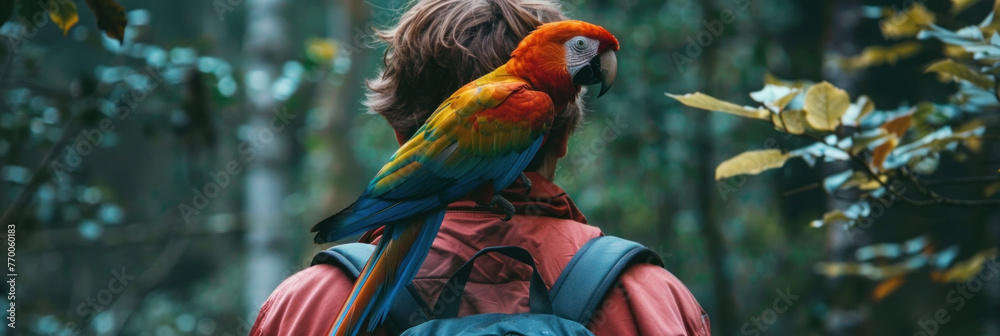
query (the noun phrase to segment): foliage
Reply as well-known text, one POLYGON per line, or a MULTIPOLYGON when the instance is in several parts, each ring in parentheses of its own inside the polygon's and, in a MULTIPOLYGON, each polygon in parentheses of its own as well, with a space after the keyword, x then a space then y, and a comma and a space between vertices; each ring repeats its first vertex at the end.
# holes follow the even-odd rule
MULTIPOLYGON (((962 147, 973 153, 980 151, 987 127, 997 127, 996 118, 987 118, 986 113, 996 113, 998 106, 997 76, 1000 72, 1000 34, 993 19, 1000 19, 1000 0, 993 11, 982 23, 953 31, 935 25, 935 15, 918 3, 904 11, 883 10, 878 12, 885 17, 879 26, 886 37, 897 38, 937 39, 950 47, 961 48, 968 57, 958 54, 929 65, 925 71, 938 74, 942 81, 956 81, 959 85, 948 106, 925 102, 890 110, 880 110, 863 94, 852 101, 846 92, 829 83, 789 82, 766 76, 762 90, 749 94, 761 107, 743 107, 699 93, 669 96, 688 106, 734 114, 767 122, 779 131, 800 136, 814 141, 810 145, 784 153, 775 149, 745 152, 717 166, 716 180, 742 174, 751 175, 782 167, 789 158, 800 158, 813 167, 822 162, 842 162, 847 169, 824 177, 820 185, 832 197, 853 201, 846 209, 834 210, 811 222, 813 228, 842 223, 846 231, 867 229, 874 204, 898 199, 913 205, 1000 206, 1000 199, 989 198, 991 186, 983 185, 986 199, 955 199, 942 196, 930 188, 923 177, 935 172, 942 155, 956 152, 962 147)), ((840 62, 840 66, 850 71, 910 56, 920 47, 913 42, 904 42, 888 48, 876 46, 867 48, 859 56, 840 62)), ((834 263, 817 265, 819 272, 832 276, 859 272, 875 279, 890 278, 918 268, 923 264, 907 264, 880 266, 834 263)), ((954 254, 948 254, 939 266, 953 266, 955 270, 943 270, 944 274, 969 273, 967 264, 950 265, 954 254)), ((942 281, 963 281, 968 278, 951 274, 933 278, 942 281)), ((891 283, 875 294, 880 299, 897 287, 891 283)), ((978 254, 972 261, 977 271, 985 258, 978 254)), ((985 176, 986 179, 1000 180, 1000 176, 985 176)))
MULTIPOLYGON (((48 15, 57 26, 63 31, 64 35, 79 21, 77 7, 73 0, 49 0, 45 1, 29 0, 9 0, 2 3, 0 10, 0 26, 10 18, 14 8, 19 8, 15 17, 20 24, 24 25, 33 24, 38 25, 36 16, 43 13, 48 15)), ((106 33, 108 37, 115 39, 124 44, 125 27, 128 23, 125 9, 114 0, 86 0, 87 4, 97 19, 97 27, 106 33)))

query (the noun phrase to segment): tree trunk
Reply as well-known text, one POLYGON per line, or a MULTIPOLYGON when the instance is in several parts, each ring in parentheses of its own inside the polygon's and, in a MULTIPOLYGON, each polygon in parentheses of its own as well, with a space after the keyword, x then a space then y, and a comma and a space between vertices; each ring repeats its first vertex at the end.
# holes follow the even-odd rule
MULTIPOLYGON (((704 111, 695 111, 693 121, 697 126, 695 135, 697 152, 697 169, 700 173, 695 189, 699 210, 702 215, 701 232, 706 244, 710 269, 712 270, 715 299, 715 316, 711 316, 716 334, 721 335, 735 335, 738 325, 737 319, 738 308, 733 290, 732 279, 726 267, 726 260, 729 255, 728 243, 720 227, 716 202, 717 183, 714 179, 715 163, 715 133, 712 121, 713 115, 704 111)), ((717 56, 716 48, 706 48, 702 58, 701 80, 705 91, 712 92, 717 56)), ((704 17, 717 17, 718 11, 708 2, 702 2, 704 17)))
POLYGON ((346 54, 352 63, 340 82, 336 85, 329 80, 324 80, 318 85, 315 106, 320 115, 315 118, 321 125, 316 136, 321 139, 317 145, 309 147, 306 160, 306 179, 308 179, 309 199, 313 200, 306 217, 318 220, 333 214, 353 202, 363 189, 365 176, 363 167, 356 161, 350 138, 354 117, 360 107, 358 99, 363 96, 363 75, 367 68, 366 61, 370 59, 372 50, 361 44, 360 34, 372 33, 366 25, 369 20, 369 7, 361 0, 327 0, 329 18, 328 36, 342 44, 338 50, 338 55, 346 54))
MULTIPOLYGON (((828 8, 830 15, 826 43, 824 47, 824 55, 835 55, 846 56, 858 54, 859 50, 854 32, 860 18, 861 9, 859 0, 846 0, 844 1, 828 1, 828 8)), ((825 330, 830 335, 853 335, 859 332, 858 327, 868 318, 865 310, 850 306, 838 298, 848 297, 846 292, 852 289, 843 280, 834 278, 826 280, 826 290, 825 299, 830 308, 825 318, 825 330)), ((846 261, 852 243, 842 227, 838 225, 826 226, 826 261, 846 261)), ((845 72, 833 67, 825 67, 823 75, 824 79, 852 94, 856 92, 858 74, 845 72)), ((857 201, 857 194, 853 195, 841 195, 851 199, 829 197, 827 204, 827 210, 843 210, 857 201)), ((850 168, 850 163, 845 161, 838 161, 819 165, 825 177, 850 168)), ((853 244, 865 244, 856 240, 853 244)))
POLYGON ((286 23, 284 19, 285 0, 248 0, 245 4, 248 10, 245 54, 247 61, 244 74, 247 99, 248 124, 251 130, 249 140, 251 144, 240 158, 245 164, 244 206, 247 213, 245 239, 247 246, 245 297, 249 321, 254 319, 259 308, 271 292, 283 279, 288 268, 289 250, 287 226, 292 224, 281 206, 289 188, 289 177, 286 172, 289 162, 290 137, 295 133, 291 130, 271 129, 271 121, 275 116, 275 111, 283 109, 270 93, 271 84, 280 74, 280 66, 285 60, 288 52, 286 23), (255 151, 256 155, 244 154, 255 151))

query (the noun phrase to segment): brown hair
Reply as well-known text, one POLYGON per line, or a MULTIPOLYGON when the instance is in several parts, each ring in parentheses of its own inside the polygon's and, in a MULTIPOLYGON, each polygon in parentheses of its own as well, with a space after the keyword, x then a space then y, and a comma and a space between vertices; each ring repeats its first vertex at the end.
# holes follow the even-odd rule
MULTIPOLYGON (((387 45, 384 57, 384 68, 377 77, 366 82, 369 90, 365 104, 371 112, 382 115, 403 139, 409 139, 441 102, 463 85, 490 72, 508 61, 511 53, 522 39, 542 23, 566 19, 555 0, 424 0, 416 2, 400 17, 396 26, 375 32, 387 45)), ((557 115, 553 131, 575 129, 583 118, 582 103, 579 99, 557 115)))

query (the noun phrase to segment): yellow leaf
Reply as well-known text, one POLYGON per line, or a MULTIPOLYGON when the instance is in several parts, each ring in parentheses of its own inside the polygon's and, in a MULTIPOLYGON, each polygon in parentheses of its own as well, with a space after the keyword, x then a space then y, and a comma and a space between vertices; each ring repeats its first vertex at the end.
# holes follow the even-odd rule
MULTIPOLYGON (((957 134, 973 133, 978 128, 986 126, 986 121, 983 119, 973 119, 955 128, 954 132, 957 134)), ((964 142, 965 146, 971 151, 978 154, 981 151, 983 143, 981 137, 976 136, 967 138, 964 142)))
POLYGON ((76 3, 72 1, 66 1, 62 2, 52 2, 57 6, 56 10, 47 12, 52 20, 63 32, 65 36, 68 32, 79 20, 76 3))
POLYGON ((777 128, 785 131, 788 133, 797 135, 804 134, 809 127, 806 118, 804 110, 791 109, 782 111, 778 114, 773 114, 772 121, 777 128))
POLYGON ((858 97, 857 104, 862 104, 861 112, 859 114, 855 122, 859 122, 864 116, 873 111, 875 107, 873 103, 870 98, 864 95, 860 95, 862 96, 858 97))
POLYGON ((901 286, 904 282, 905 276, 900 275, 888 279, 880 283, 876 287, 872 295, 872 299, 876 302, 880 301, 892 293, 901 286))
POLYGON ((990 249, 981 251, 967 259, 957 263, 945 271, 944 270, 943 278, 944 282, 965 282, 978 274, 982 266, 987 260, 995 257, 997 250, 995 247, 990 249))
POLYGON ((975 118, 977 119, 972 119, 955 128, 954 131, 955 134, 968 132, 973 131, 981 127, 986 127, 986 120, 981 118, 975 118))
POLYGON ((876 147, 873 151, 871 162, 872 167, 877 171, 882 169, 884 162, 893 149, 898 145, 899 139, 894 137, 890 139, 884 143, 876 147))
POLYGON ((118 40, 122 45, 124 42, 124 35, 128 20, 125 14, 125 9, 114 0, 86 0, 86 2, 96 17, 98 28, 103 31, 109 37, 118 40))
POLYGON ((972 137, 964 141, 964 145, 972 152, 975 153, 980 153, 980 152, 982 148, 982 138, 978 137, 972 137))
POLYGON ((798 94, 801 90, 799 88, 783 86, 771 84, 766 84, 765 87, 758 91, 749 93, 752 99, 762 104, 773 112, 777 113, 786 107, 798 94))
POLYGON ((979 2, 981 0, 951 0, 952 4, 951 13, 952 15, 956 15, 971 6, 979 2))
POLYGON ((973 84, 986 89, 991 90, 995 88, 993 80, 963 65, 950 60, 944 60, 930 66, 925 72, 937 72, 940 76, 946 80, 952 78, 962 79, 968 81, 973 84))
POLYGON ((857 135, 853 137, 853 141, 851 149, 852 154, 857 154, 870 147, 874 143, 890 137, 890 135, 883 130, 877 134, 872 135, 868 136, 863 136, 857 135))
POLYGON ((890 38, 913 37, 922 29, 935 21, 935 15, 920 3, 916 3, 901 12, 897 12, 893 15, 883 20, 879 23, 881 29, 885 37, 890 38))
POLYGON ((984 22, 980 26, 981 31, 985 34, 994 34, 1000 31, 1000 1, 995 1, 992 13, 993 15, 987 17, 992 19, 992 21, 988 23, 984 22))
POLYGON ((920 49, 920 44, 912 41, 908 41, 886 47, 880 46, 870 46, 866 48, 858 55, 849 58, 843 59, 838 62, 842 68, 853 71, 884 64, 894 65, 897 60, 907 58, 916 54, 920 49))
POLYGON ((805 103, 806 119, 811 126, 817 130, 832 131, 840 124, 840 119, 847 110, 850 105, 850 100, 848 95, 845 91, 835 87, 831 84, 825 81, 809 88, 806 94, 805 103))
POLYGON ((893 135, 898 138, 902 138, 902 137, 909 129, 913 118, 909 115, 905 115, 894 119, 887 122, 881 126, 886 132, 893 135))
POLYGON ((323 64, 328 63, 337 55, 337 42, 331 39, 315 38, 309 38, 306 42, 306 53, 308 57, 317 63, 323 64))
POLYGON ((918 122, 927 118, 935 112, 936 108, 933 103, 927 102, 922 102, 914 106, 912 110, 912 116, 916 118, 918 122))
POLYGON ((807 81, 803 80, 793 81, 788 81, 780 79, 769 73, 765 73, 764 78, 764 84, 768 84, 788 87, 792 87, 800 89, 803 89, 804 87, 812 85, 814 83, 807 81))
POLYGON ((796 89, 784 97, 770 104, 774 107, 779 111, 783 110, 799 93, 799 89, 796 89))
POLYGON ((974 60, 974 53, 968 52, 964 47, 957 45, 946 44, 943 51, 945 56, 952 59, 967 60, 974 60))
POLYGON ((824 214, 822 219, 823 223, 827 224, 831 224, 843 221, 848 221, 851 219, 845 215, 843 211, 839 210, 834 210, 824 214))
POLYGON ((983 190, 984 198, 989 198, 993 196, 997 191, 1000 191, 1000 182, 994 182, 992 183, 987 185, 983 190))
POLYGON ((666 95, 677 100, 683 104, 689 106, 708 110, 728 113, 750 118, 769 120, 771 112, 765 109, 755 108, 745 106, 741 106, 728 102, 717 99, 699 92, 691 94, 676 95, 668 93, 666 95))
POLYGON ((721 163, 716 170, 716 180, 739 175, 754 175, 770 169, 782 167, 790 156, 776 149, 752 151, 742 153, 732 158, 721 163))
MULTIPOLYGON (((862 190, 873 190, 881 187, 881 183, 878 181, 870 178, 867 173, 856 171, 838 188, 841 189, 848 189, 855 186, 862 190)), ((879 175, 879 178, 883 184, 888 180, 888 176, 884 175, 879 175)))

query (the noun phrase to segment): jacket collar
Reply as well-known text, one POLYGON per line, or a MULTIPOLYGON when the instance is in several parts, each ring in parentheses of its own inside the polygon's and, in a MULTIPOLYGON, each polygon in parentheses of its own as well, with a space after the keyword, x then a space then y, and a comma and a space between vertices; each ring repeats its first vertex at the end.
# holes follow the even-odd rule
MULTIPOLYGON (((524 193, 526 189, 519 178, 506 189, 499 193, 514 205, 516 215, 543 216, 572 220, 586 224, 586 219, 564 190, 543 176, 535 172, 525 172, 526 176, 532 181, 532 187, 530 193, 526 195, 524 193)), ((473 211, 486 213, 488 211, 480 207, 470 198, 466 197, 447 206, 449 211, 473 211)))
MULTIPOLYGON (((582 223, 587 223, 586 218, 564 190, 545 177, 535 172, 525 172, 526 176, 532 181, 532 187, 530 193, 526 195, 524 193, 526 189, 520 179, 516 179, 507 189, 503 190, 500 194, 514 205, 516 214, 528 216, 543 216, 570 220, 582 223)), ((447 208, 449 212, 474 212, 489 214, 488 210, 478 206, 471 197, 465 197, 451 204, 447 208)), ((370 243, 382 235, 384 227, 380 227, 368 232, 360 238, 360 242, 370 243)))

